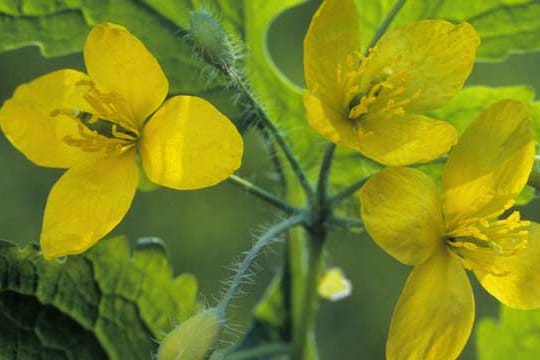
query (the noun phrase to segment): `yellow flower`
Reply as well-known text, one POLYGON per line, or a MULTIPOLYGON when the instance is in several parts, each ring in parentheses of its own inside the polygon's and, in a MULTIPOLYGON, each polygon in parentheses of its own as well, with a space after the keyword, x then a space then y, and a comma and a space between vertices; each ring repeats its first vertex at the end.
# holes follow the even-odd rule
POLYGON ((407 168, 389 168, 372 177, 360 191, 361 212, 367 231, 376 243, 402 263, 414 265, 394 311, 387 344, 387 359, 456 359, 470 335, 474 318, 474 297, 464 268, 472 271, 486 290, 507 306, 524 309, 540 307, 540 287, 533 284, 540 284, 540 225, 522 220, 517 210, 504 218, 498 218, 510 207, 526 183, 533 164, 535 149, 527 106, 515 101, 507 100, 497 103, 488 109, 467 129, 451 152, 443 173, 442 196, 438 188, 428 176, 418 170, 407 168))
POLYGON ((8 139, 33 162, 41 166, 68 169, 51 190, 45 210, 40 242, 44 256, 48 258, 83 252, 112 230, 126 214, 134 197, 138 182, 138 170, 136 157, 140 156, 144 168, 149 178, 157 184, 176 189, 194 189, 214 185, 227 177, 240 166, 243 145, 241 137, 232 123, 212 105, 200 98, 188 96, 176 96, 163 103, 168 91, 168 82, 159 64, 142 43, 124 28, 113 24, 100 24, 91 30, 84 47, 84 58, 88 74, 68 69, 47 74, 19 87, 0 110, 0 124, 8 139))
POLYGON ((312 19, 304 44, 304 69, 307 86, 304 102, 310 124, 314 129, 334 143, 351 148, 376 161, 386 165, 397 166, 429 161, 446 152, 457 140, 456 130, 446 122, 435 120, 421 114, 445 104, 459 91, 472 68, 480 40, 474 28, 466 23, 456 25, 440 20, 420 21, 387 31, 366 58, 360 52, 360 33, 357 11, 353 0, 325 0, 312 19))

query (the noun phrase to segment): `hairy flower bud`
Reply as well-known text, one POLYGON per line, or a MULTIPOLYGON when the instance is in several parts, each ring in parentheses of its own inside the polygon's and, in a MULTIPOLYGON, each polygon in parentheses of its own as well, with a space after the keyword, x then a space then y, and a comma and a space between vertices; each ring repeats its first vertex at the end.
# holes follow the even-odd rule
POLYGON ((225 30, 219 21, 211 14, 206 10, 190 12, 190 27, 191 39, 194 45, 203 57, 212 64, 227 65, 231 65, 235 59, 234 51, 229 38, 225 30))
POLYGON ((214 307, 195 315, 180 324, 169 334, 164 338, 159 348, 157 356, 157 360, 204 360, 214 348, 221 332, 222 328, 222 324, 217 311, 214 307))

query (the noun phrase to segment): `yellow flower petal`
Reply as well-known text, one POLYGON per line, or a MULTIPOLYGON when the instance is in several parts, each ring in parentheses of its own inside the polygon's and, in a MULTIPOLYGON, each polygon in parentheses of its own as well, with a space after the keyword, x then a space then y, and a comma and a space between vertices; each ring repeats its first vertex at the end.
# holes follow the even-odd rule
POLYGON ((324 101, 308 92, 304 94, 304 103, 309 123, 312 128, 331 141, 337 144, 346 146, 357 150, 359 146, 359 137, 351 121, 340 111, 336 110, 324 101))
POLYGON ((388 360, 401 360, 420 359, 425 360, 456 359, 465 345, 470 334, 474 319, 474 299, 471 287, 466 274, 460 263, 445 251, 440 251, 425 263, 415 267, 409 276, 395 308, 390 328, 386 351, 388 360))
POLYGON ((494 104, 480 115, 461 136, 458 144, 451 151, 443 175, 444 200, 443 201, 445 218, 449 228, 456 226, 460 221, 473 217, 484 217, 499 213, 510 206, 525 185, 533 164, 535 151, 532 131, 530 125, 528 108, 525 104, 511 100, 506 100, 494 104))
POLYGON ((403 87, 403 93, 395 97, 396 101, 404 99, 414 100, 405 106, 406 111, 419 113, 436 108, 446 103, 460 90, 471 71, 475 60, 476 50, 480 43, 479 36, 473 27, 466 23, 455 25, 443 20, 426 20, 412 23, 392 29, 385 33, 376 46, 375 51, 370 58, 366 71, 362 79, 362 88, 368 88, 370 83, 385 74, 396 80, 403 79, 403 83, 394 81, 396 87, 390 91, 398 91, 399 87, 403 87))
POLYGON ((16 148, 37 165, 48 167, 68 168, 89 154, 83 154, 80 149, 66 144, 62 139, 69 134, 78 134, 77 122, 65 115, 51 116, 52 111, 60 109, 76 109, 83 110, 89 108, 82 96, 82 89, 75 84, 80 81, 89 79, 86 74, 72 70, 60 70, 40 77, 26 84, 19 86, 11 99, 7 100, 0 110, 0 124, 5 135, 16 148))
POLYGON ((506 257, 501 256, 493 258, 493 266, 504 275, 496 276, 488 273, 474 272, 484 288, 501 302, 508 306, 516 308, 525 309, 540 308, 540 273, 539 269, 540 259, 540 224, 533 223, 529 228, 529 239, 527 248, 519 252, 515 255, 506 257))
POLYGON ((379 246, 402 263, 414 265, 422 263, 432 255, 436 249, 442 246, 441 236, 443 231, 440 196, 438 190, 432 180, 422 172, 414 169, 404 168, 388 168, 370 178, 360 191, 361 213, 367 232, 379 246))
POLYGON ((407 115, 403 117, 394 117, 370 116, 360 123, 362 135, 356 149, 366 156, 380 163, 391 166, 402 166, 415 163, 428 162, 447 152, 457 141, 457 132, 449 123, 432 119, 419 115, 407 115))
POLYGON ((324 0, 312 19, 304 41, 304 70, 308 91, 330 105, 335 109, 342 109, 343 105, 345 87, 338 82, 338 69, 340 66, 343 76, 346 69, 347 56, 352 56, 354 52, 360 50, 360 43, 359 22, 356 7, 353 0, 324 0))
POLYGON ((129 208, 135 193, 138 181, 138 173, 134 150, 122 156, 109 159, 102 159, 93 163, 69 169, 54 186, 50 192, 45 211, 41 240, 43 255, 48 258, 80 253, 85 251, 106 235, 123 219, 129 208))
POLYGON ((87 38, 84 48, 84 58, 88 73, 101 91, 114 92, 122 96, 132 111, 132 117, 141 125, 148 116, 157 109, 164 100, 168 91, 168 81, 157 61, 141 42, 123 27, 115 24, 105 23, 93 27, 87 38))
POLYGON ((187 96, 177 96, 168 100, 152 117, 145 126, 140 143, 140 150, 144 169, 152 182, 175 189, 195 189, 211 186, 225 179, 240 167, 243 149, 243 141, 235 126, 211 104, 202 98, 187 96))

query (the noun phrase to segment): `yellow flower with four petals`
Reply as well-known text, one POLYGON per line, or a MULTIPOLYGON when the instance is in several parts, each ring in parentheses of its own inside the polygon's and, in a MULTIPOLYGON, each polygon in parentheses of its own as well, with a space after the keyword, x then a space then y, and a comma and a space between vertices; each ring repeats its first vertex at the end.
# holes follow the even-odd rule
POLYGON ((512 205, 526 183, 534 161, 535 149, 527 105, 511 100, 505 100, 492 106, 481 114, 462 135, 458 143, 451 151, 443 172, 442 193, 432 179, 419 170, 399 167, 386 169, 370 178, 360 192, 361 213, 366 229, 375 242, 393 257, 405 264, 414 265, 394 311, 387 343, 387 359, 456 359, 464 346, 472 329, 474 317, 474 300, 472 290, 464 268, 472 271, 486 290, 507 306, 524 309, 540 308, 540 287, 531 285, 540 282, 538 267, 540 263, 540 225, 520 219, 518 210, 502 216, 512 205))
POLYGON ((243 149, 242 138, 232 123, 212 105, 201 98, 189 96, 175 96, 163 103, 168 92, 168 82, 158 62, 140 41, 119 25, 105 23, 94 27, 88 35, 84 48, 84 59, 88 74, 73 70, 62 70, 47 74, 19 87, 0 110, 0 125, 10 142, 35 163, 41 166, 68 169, 51 190, 46 205, 40 242, 44 256, 48 258, 83 252, 112 230, 127 213, 136 192, 139 177, 137 161, 139 155, 146 174, 154 183, 176 189, 195 189, 213 185, 225 179, 240 166, 243 149))
POLYGON ((421 114, 445 104, 461 89, 473 66, 480 40, 474 28, 467 23, 456 25, 440 20, 421 21, 388 30, 366 57, 361 54, 360 33, 358 27, 359 21, 354 0, 325 0, 313 17, 304 42, 304 67, 307 89, 304 99, 308 120, 313 128, 334 143, 353 149, 382 164, 396 166, 429 161, 448 151, 456 143, 457 135, 455 129, 446 122, 432 119, 421 114))

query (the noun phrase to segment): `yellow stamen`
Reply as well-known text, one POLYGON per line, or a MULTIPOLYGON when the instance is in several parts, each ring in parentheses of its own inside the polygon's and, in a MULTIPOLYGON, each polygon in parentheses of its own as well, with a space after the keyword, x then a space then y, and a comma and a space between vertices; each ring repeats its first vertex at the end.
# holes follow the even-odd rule
POLYGON ((402 70, 396 71, 398 64, 403 62, 403 55, 396 56, 393 61, 382 69, 379 75, 374 77, 368 85, 362 85, 362 77, 365 73, 372 56, 376 52, 376 48, 370 50, 367 57, 358 52, 354 53, 346 57, 345 66, 345 70, 342 66, 338 66, 337 73, 338 84, 344 89, 344 102, 343 106, 348 109, 348 118, 357 124, 366 114, 382 112, 393 115, 398 116, 405 114, 405 106, 410 103, 420 95, 420 89, 411 96, 405 97, 406 88, 406 84, 409 74, 408 67, 399 66, 402 70))
POLYGON ((497 257, 508 257, 513 256, 527 248, 529 234, 526 229, 530 226, 530 221, 521 220, 519 211, 515 211, 506 218, 491 220, 487 218, 480 218, 472 219, 462 224, 454 230, 450 231, 446 236, 446 242, 453 255, 457 256, 468 269, 477 270, 490 273, 494 275, 503 275, 503 273, 497 269, 493 260, 497 257))
POLYGON ((104 93, 98 90, 93 82, 85 80, 76 83, 77 86, 89 87, 83 97, 87 102, 96 112, 100 118, 108 119, 113 122, 118 124, 127 130, 136 134, 139 135, 137 123, 135 121, 130 108, 124 99, 119 95, 115 93, 104 93))
POLYGON ((130 115, 130 111, 124 100, 118 95, 114 93, 102 93, 89 81, 80 81, 75 85, 89 87, 83 97, 92 108, 94 112, 87 112, 76 109, 56 109, 49 114, 54 117, 62 115, 67 116, 77 122, 78 132, 78 136, 68 135, 62 139, 66 144, 80 148, 83 152, 90 152, 94 153, 103 152, 105 158, 115 155, 120 155, 133 148, 135 145, 139 136, 139 132, 135 122, 130 115))

